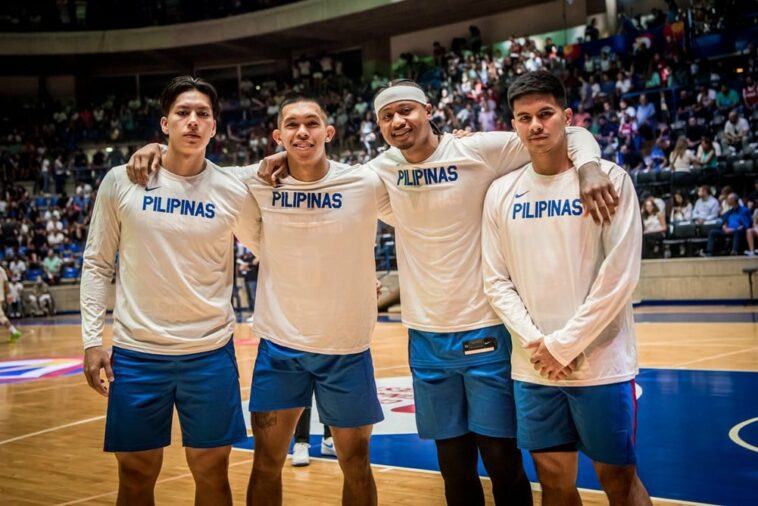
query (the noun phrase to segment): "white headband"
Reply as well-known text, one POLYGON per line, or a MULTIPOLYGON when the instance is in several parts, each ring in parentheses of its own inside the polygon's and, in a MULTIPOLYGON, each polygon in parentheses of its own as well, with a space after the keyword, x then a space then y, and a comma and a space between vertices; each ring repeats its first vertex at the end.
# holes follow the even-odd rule
POLYGON ((413 101, 426 105, 428 103, 428 99, 422 90, 413 86, 397 85, 388 88, 381 92, 374 100, 374 110, 377 115, 382 108, 391 103, 404 100, 413 101))

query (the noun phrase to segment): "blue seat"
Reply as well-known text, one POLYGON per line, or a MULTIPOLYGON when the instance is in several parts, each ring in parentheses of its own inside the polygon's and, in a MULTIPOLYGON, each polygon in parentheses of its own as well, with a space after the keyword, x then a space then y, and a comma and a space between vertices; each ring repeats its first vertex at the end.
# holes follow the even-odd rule
POLYGON ((38 277, 39 279, 43 274, 42 270, 38 269, 31 269, 31 268, 27 270, 26 275, 26 279, 30 281, 36 281, 38 277))
POLYGON ((63 269, 62 278, 65 279, 77 279, 79 276, 79 269, 78 269, 74 267, 66 267, 63 269))

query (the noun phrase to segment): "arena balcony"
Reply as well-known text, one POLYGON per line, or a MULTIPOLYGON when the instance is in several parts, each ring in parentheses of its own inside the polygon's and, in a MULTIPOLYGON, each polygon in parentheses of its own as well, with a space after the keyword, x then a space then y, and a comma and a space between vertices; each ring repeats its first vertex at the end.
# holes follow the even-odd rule
MULTIPOLYGON (((306 50, 332 51, 359 46, 370 59, 390 61, 389 37, 534 5, 532 0, 479 0, 468 2, 453 0, 306 0, 293 2, 273 1, 269 4, 283 4, 261 10, 212 19, 188 22, 177 16, 181 23, 135 28, 70 31, 27 31, 14 34, 14 29, 0 26, 0 58, 2 75, 110 74, 115 75, 134 72, 185 71, 201 66, 218 65, 291 58, 294 53, 306 50)), ((118 16, 134 17, 134 13, 147 24, 152 18, 137 7, 150 2, 131 2, 111 0, 118 16)), ((586 18, 586 9, 577 9, 577 20, 582 24, 586 18)))

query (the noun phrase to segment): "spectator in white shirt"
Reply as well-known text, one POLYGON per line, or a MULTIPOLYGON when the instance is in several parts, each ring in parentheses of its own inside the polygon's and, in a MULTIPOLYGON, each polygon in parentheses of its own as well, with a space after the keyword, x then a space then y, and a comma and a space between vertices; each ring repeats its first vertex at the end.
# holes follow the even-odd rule
POLYGON ((694 153, 688 149, 688 145, 687 138, 681 135, 678 139, 674 149, 669 156, 669 167, 672 171, 679 172, 690 172, 692 165, 696 160, 694 153))
POLYGON ((736 111, 731 111, 728 116, 728 120, 725 124, 724 129, 724 134, 727 144, 740 150, 742 146, 747 140, 750 131, 750 127, 747 121, 744 117, 738 115, 736 111))
POLYGON ((720 205, 718 200, 711 195, 710 189, 707 185, 703 185, 698 190, 699 199, 695 203, 692 215, 693 221, 697 224, 701 224, 713 221, 718 219, 720 212, 720 205))

